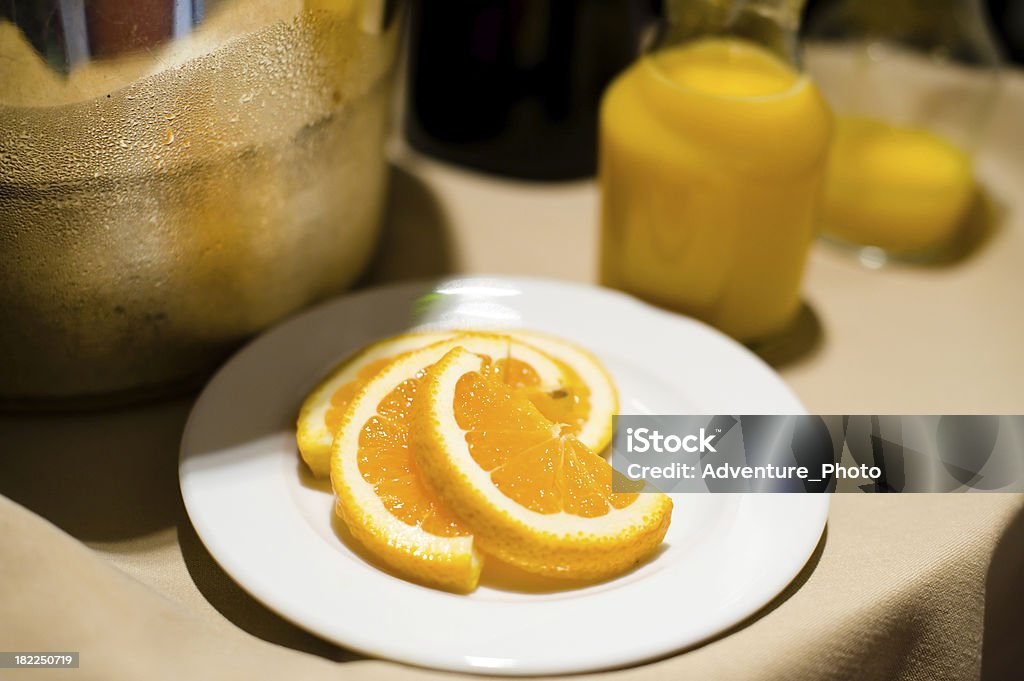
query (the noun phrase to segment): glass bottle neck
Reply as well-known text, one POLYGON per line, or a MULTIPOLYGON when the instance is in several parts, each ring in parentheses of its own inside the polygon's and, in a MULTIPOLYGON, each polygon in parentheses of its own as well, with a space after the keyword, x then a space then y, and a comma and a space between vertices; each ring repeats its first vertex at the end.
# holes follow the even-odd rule
POLYGON ((770 51, 794 67, 798 67, 800 63, 797 39, 800 23, 801 12, 806 0, 666 0, 664 24, 654 49, 680 44, 705 37, 731 37, 746 40, 770 51))

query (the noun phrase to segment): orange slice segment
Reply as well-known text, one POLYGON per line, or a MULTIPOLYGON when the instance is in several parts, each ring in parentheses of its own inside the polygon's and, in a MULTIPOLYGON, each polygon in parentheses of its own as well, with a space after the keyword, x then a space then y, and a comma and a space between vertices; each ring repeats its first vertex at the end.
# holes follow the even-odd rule
POLYGON ((477 547, 523 569, 544 575, 586 579, 601 579, 620 574, 652 554, 664 538, 671 518, 672 502, 667 496, 656 492, 618 493, 612 490, 613 468, 562 425, 549 420, 531 402, 491 377, 488 360, 463 348, 454 348, 426 374, 420 386, 412 441, 421 473, 436 496, 474 536, 477 547))

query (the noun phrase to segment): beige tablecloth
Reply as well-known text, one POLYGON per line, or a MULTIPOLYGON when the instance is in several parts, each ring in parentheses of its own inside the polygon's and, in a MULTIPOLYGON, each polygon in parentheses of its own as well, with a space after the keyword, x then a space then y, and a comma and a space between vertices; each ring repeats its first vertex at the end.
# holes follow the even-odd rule
MULTIPOLYGON (((79 670, 0 670, 0 678, 124 681, 139 679, 441 679, 441 673, 361 658, 308 635, 258 605, 220 570, 202 546, 183 513, 177 486, 177 445, 191 400, 184 399, 101 415, 0 417, 0 523, 0 651, 82 651, 79 670)), ((826 535, 804 572, 772 604, 726 635, 693 650, 651 664, 597 675, 609 679, 1021 679, 1024 673, 1024 499, 1019 495, 844 495, 835 497, 826 535)), ((824 413, 1024 413, 1024 316, 1019 299, 1024 281, 1024 77, 1010 77, 979 169, 997 213, 996 228, 958 261, 939 267, 866 270, 845 256, 817 246, 806 279, 806 312, 787 340, 761 349, 813 411, 824 413)), ((540 186, 492 180, 421 160, 399 150, 393 175, 393 198, 381 253, 371 272, 374 281, 462 272, 518 273, 593 281, 596 261, 596 192, 592 183, 540 186)), ((609 613, 609 626, 642 626, 609 613)))

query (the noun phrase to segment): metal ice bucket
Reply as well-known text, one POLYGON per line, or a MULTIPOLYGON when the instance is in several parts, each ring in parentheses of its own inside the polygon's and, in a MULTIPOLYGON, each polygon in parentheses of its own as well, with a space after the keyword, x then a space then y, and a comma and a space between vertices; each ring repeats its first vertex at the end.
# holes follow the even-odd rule
POLYGON ((391 7, 373 0, 0 0, 0 402, 21 404, 87 402, 161 391, 206 375, 238 342, 281 317, 347 286, 365 265, 374 243, 385 190, 384 142, 397 31, 391 7))

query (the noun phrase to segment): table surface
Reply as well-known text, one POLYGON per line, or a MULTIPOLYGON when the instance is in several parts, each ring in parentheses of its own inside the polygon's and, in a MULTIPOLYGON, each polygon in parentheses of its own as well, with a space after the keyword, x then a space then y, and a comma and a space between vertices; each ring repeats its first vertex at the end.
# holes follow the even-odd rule
MULTIPOLYGON (((222 572, 199 542, 182 510, 176 475, 178 441, 191 398, 102 414, 0 417, 0 492, 33 513, 0 501, 0 649, 83 649, 83 678, 134 678, 126 662, 161 664, 145 678, 275 678, 275 674, 325 679, 337 674, 336 662, 346 662, 347 674, 423 678, 433 673, 383 662, 361 660, 290 625, 252 600, 222 572), (36 513, 88 547, 50 527, 36 513)), ((1009 603, 1019 597, 1024 538, 1019 495, 908 496, 900 497, 837 495, 824 541, 801 576, 782 596, 736 631, 696 650, 619 675, 664 679, 714 674, 716 678, 842 678, 858 673, 899 678, 1001 678, 1024 625, 1009 603)), ((814 413, 1024 413, 1024 308, 1019 301, 1024 277, 1024 76, 1008 77, 988 142, 979 153, 979 175, 992 201, 993 226, 956 259, 940 266, 867 269, 848 254, 816 244, 805 281, 805 310, 788 335, 760 350, 814 413)), ((440 164, 396 148, 392 173, 392 195, 379 254, 368 276, 372 283, 456 273, 524 274, 594 282, 597 262, 597 191, 593 182, 544 185, 493 179, 440 164)))

